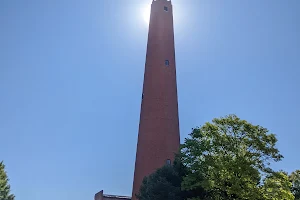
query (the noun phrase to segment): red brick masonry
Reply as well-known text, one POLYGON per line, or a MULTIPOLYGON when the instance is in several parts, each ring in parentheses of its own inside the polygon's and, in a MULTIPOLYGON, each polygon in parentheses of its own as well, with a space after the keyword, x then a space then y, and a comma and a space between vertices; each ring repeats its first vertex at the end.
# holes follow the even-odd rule
POLYGON ((135 194, 138 192, 144 177, 150 174, 167 163, 167 160, 174 161, 174 155, 179 150, 180 138, 179 130, 178 107, 177 93, 176 76, 175 50, 174 45, 173 13, 171 1, 165 0, 157 0, 152 2, 151 9, 151 14, 149 27, 147 51, 145 68, 143 89, 140 119, 135 167, 133 187, 132 200, 136 200, 135 194))

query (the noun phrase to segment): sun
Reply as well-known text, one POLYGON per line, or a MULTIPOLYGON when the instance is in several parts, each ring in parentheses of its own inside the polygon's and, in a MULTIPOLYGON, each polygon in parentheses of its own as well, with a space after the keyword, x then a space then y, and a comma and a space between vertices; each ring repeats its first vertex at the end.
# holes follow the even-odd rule
POLYGON ((146 4, 142 10, 142 13, 144 22, 148 25, 150 21, 150 16, 151 8, 151 4, 147 5, 146 4))

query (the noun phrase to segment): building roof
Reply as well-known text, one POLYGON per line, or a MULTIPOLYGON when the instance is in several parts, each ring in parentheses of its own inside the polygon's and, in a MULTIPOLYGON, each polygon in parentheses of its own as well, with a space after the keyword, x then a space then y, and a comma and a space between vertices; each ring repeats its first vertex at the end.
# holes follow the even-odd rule
POLYGON ((131 197, 127 196, 123 196, 113 195, 104 194, 103 197, 108 198, 116 199, 131 200, 131 197))

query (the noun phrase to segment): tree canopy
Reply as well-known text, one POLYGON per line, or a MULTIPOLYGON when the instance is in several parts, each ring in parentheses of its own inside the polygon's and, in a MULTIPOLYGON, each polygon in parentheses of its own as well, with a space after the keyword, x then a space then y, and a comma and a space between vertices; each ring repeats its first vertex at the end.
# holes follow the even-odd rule
POLYGON ((292 193, 294 194, 295 198, 295 200, 300 200, 300 170, 295 170, 297 171, 292 172, 289 177, 290 180, 292 184, 292 193))
POLYGON ((4 161, 0 162, 0 200, 14 200, 14 195, 12 194, 10 194, 10 185, 8 183, 9 180, 5 170, 5 166, 3 162, 4 161))
POLYGON ((262 188, 263 190, 263 199, 270 200, 285 200, 293 199, 295 198, 291 191, 292 185, 292 184, 289 180, 287 173, 281 171, 279 172, 274 172, 264 179, 262 188))
POLYGON ((199 187, 203 187, 207 191, 214 196, 214 199, 262 199, 262 197, 270 197, 270 193, 263 195, 269 190, 265 187, 271 187, 280 188, 281 194, 274 195, 287 197, 284 199, 293 199, 290 190, 291 185, 287 184, 285 175, 273 171, 271 167, 271 162, 278 162, 283 158, 276 146, 277 141, 276 136, 263 127, 258 125, 253 125, 245 120, 242 120, 235 115, 230 115, 223 118, 212 119, 212 123, 207 123, 200 127, 193 129, 190 137, 185 139, 185 142, 182 147, 182 161, 190 173, 183 179, 183 189, 188 190, 195 189, 199 187), (276 186, 270 183, 275 182, 275 177, 282 182, 276 186), (267 177, 264 181, 263 177, 267 177))
POLYGON ((175 200, 186 200, 196 196, 204 198, 206 193, 203 189, 197 188, 197 190, 193 190, 187 191, 181 190, 181 184, 184 178, 187 174, 187 168, 182 164, 178 155, 177 155, 172 165, 166 165, 159 169, 149 176, 144 178, 139 194, 137 196, 139 200, 166 200, 170 199, 175 200))
POLYGON ((139 194, 137 196, 139 200, 181 200, 181 183, 182 181, 178 171, 176 171, 174 167, 170 165, 165 165, 154 173, 147 177, 145 177, 141 186, 139 194))
POLYGON ((289 200, 299 199, 300 193, 300 171, 295 171, 289 176, 283 171, 276 171, 272 169, 272 163, 281 161, 283 157, 280 153, 276 146, 277 140, 276 136, 265 128, 261 126, 252 124, 239 118, 235 114, 220 118, 216 118, 200 127, 194 128, 182 146, 179 154, 175 160, 173 166, 165 166, 149 176, 145 178, 138 196, 139 200, 166 200, 170 199, 175 200, 179 199, 184 200, 188 199, 197 200, 289 200))

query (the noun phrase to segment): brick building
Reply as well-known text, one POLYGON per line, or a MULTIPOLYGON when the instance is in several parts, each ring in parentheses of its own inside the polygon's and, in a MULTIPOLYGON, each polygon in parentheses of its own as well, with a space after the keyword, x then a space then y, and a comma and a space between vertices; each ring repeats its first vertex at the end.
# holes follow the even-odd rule
MULTIPOLYGON (((179 149, 180 141, 177 92, 176 73, 175 51, 174 42, 173 13, 172 5, 170 0, 152 0, 146 57, 142 97, 140 118, 137 147, 133 186, 132 196, 132 200, 136 200, 135 196, 139 191, 143 178, 149 175, 159 168, 166 164, 171 164, 175 156, 179 149)), ((100 200, 131 199, 126 197, 107 195, 103 195, 103 191, 95 195, 95 200, 100 200)))
POLYGON ((101 191, 96 194, 95 193, 95 197, 94 200, 131 200, 131 197, 124 196, 110 195, 103 194, 103 190, 101 191))

